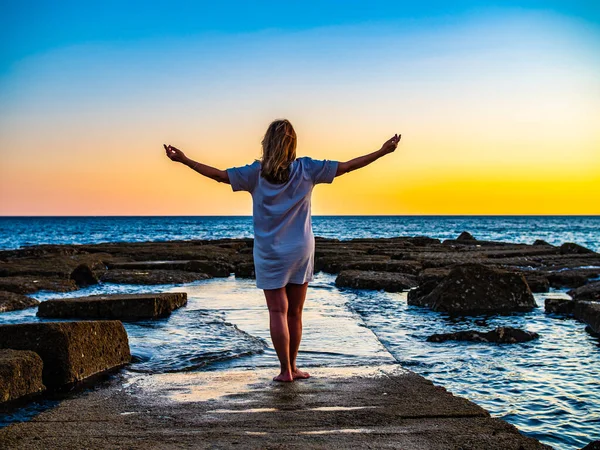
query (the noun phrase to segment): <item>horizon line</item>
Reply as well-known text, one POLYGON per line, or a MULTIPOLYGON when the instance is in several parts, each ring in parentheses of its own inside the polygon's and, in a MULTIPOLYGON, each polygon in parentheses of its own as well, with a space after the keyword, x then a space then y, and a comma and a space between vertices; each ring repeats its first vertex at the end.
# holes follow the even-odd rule
MULTIPOLYGON (((407 217, 600 217, 600 214, 537 214, 533 213, 531 214, 313 214, 312 217, 407 217)), ((225 218, 229 217, 234 218, 252 218, 252 215, 180 215, 175 214, 171 215, 0 215, 0 219, 9 218, 108 218, 112 217, 117 218, 138 218, 151 217, 155 218, 162 217, 204 217, 225 218)))

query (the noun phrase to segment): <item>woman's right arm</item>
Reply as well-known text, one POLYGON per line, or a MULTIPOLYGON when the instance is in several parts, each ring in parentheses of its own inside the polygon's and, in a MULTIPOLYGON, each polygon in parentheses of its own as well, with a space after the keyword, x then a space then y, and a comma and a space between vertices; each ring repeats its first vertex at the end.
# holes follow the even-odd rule
POLYGON ((180 150, 172 146, 163 144, 167 155, 172 161, 180 162, 201 174, 216 181, 226 183, 230 183, 228 174, 225 170, 221 170, 195 161, 189 158, 180 150))
POLYGON ((348 172, 364 167, 385 155, 394 151, 400 141, 401 135, 395 134, 394 136, 384 143, 380 149, 376 151, 366 155, 355 158, 346 162, 339 162, 336 173, 336 177, 348 172))

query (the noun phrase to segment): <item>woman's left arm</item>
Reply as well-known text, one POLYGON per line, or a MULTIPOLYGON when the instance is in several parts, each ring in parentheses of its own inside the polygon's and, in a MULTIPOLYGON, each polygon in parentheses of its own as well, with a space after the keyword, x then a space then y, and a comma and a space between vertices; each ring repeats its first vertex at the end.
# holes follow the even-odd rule
POLYGON ((221 170, 195 161, 189 158, 180 150, 172 146, 163 144, 166 151, 167 156, 173 161, 179 162, 189 167, 202 175, 215 180, 215 181, 230 184, 228 173, 224 170, 221 170))

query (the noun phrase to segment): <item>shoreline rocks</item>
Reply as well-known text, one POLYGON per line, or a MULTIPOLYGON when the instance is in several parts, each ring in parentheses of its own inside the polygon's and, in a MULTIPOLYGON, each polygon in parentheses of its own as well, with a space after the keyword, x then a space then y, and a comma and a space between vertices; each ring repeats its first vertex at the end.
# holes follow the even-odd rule
POLYGON ((87 321, 85 322, 49 322, 0 325, 0 349, 27 350, 37 353, 43 361, 43 384, 49 388, 58 388, 72 385, 96 374, 118 368, 130 362, 131 358, 127 334, 121 321, 87 321))
POLYGON ((529 311, 537 306, 530 289, 522 275, 504 270, 491 268, 480 264, 466 264, 453 267, 447 276, 433 287, 433 284, 421 286, 419 290, 409 293, 407 304, 428 307, 435 311, 466 315, 489 313, 505 313, 529 311))
POLYGON ((489 343, 510 344, 527 342, 539 338, 537 333, 510 327, 497 327, 496 329, 486 332, 482 332, 473 330, 461 331, 453 333, 434 334, 427 338, 427 342, 444 342, 449 340, 462 341, 484 342, 489 343))
POLYGON ((45 301, 39 305, 37 314, 39 317, 60 318, 105 319, 134 320, 155 319, 169 316, 172 311, 187 304, 187 293, 182 292, 166 293, 119 294, 111 295, 94 295, 83 297, 55 299, 45 301))

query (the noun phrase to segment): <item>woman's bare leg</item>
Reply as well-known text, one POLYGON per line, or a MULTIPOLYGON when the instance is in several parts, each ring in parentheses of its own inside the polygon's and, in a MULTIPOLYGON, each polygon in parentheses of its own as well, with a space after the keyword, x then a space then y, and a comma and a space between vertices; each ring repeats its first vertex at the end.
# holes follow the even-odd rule
POLYGON ((302 336, 302 313, 306 295, 308 283, 301 284, 295 284, 289 283, 285 286, 288 301, 287 322, 290 337, 289 344, 289 354, 291 370, 294 378, 309 378, 310 375, 306 372, 300 371, 296 366, 296 360, 302 336))
POLYGON ((290 362, 290 336, 287 319, 288 309, 288 300, 285 288, 264 290, 266 300, 269 311, 270 319, 270 331, 272 342, 280 362, 281 370, 280 374, 272 379, 276 381, 293 381, 293 377, 292 368, 290 362))

